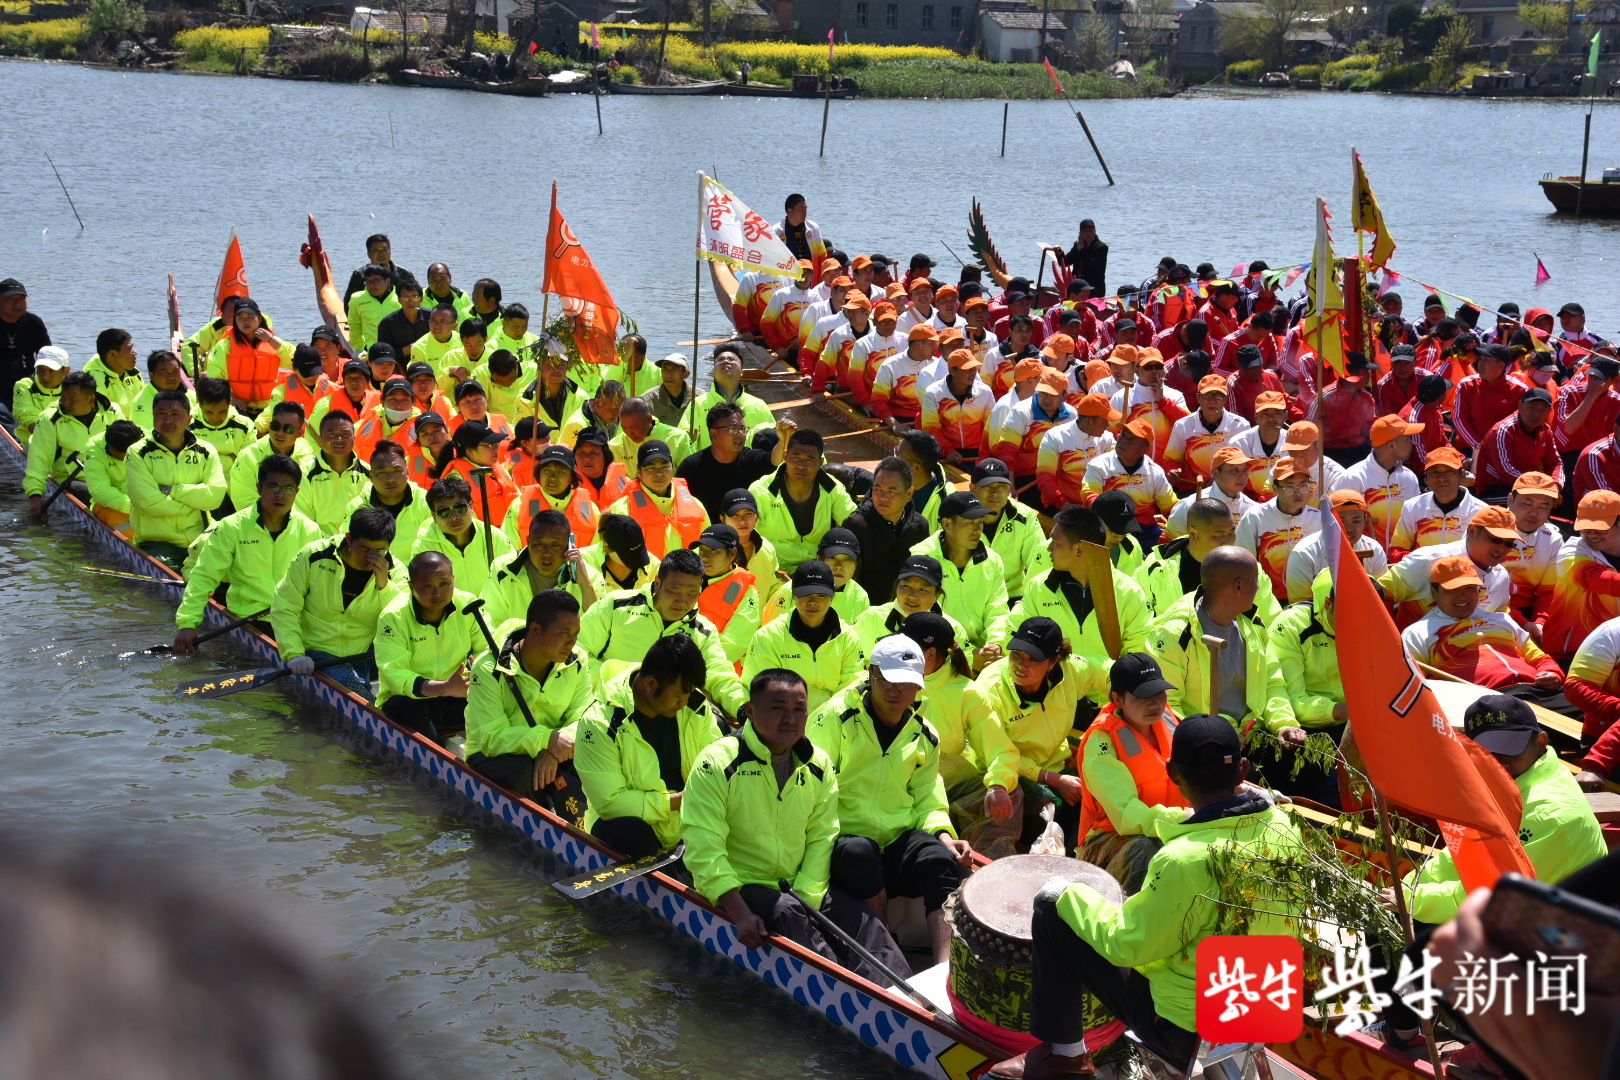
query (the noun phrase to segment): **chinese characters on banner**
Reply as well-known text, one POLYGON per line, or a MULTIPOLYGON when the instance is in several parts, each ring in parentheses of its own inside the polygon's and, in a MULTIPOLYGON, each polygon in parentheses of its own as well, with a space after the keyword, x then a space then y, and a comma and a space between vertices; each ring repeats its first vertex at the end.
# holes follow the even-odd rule
POLYGON ((1285 935, 1217 935, 1200 941, 1196 956, 1196 1023, 1199 1036, 1216 1043, 1254 1043, 1289 1042, 1299 1036, 1303 1026, 1303 952, 1299 940, 1285 935))
POLYGON ((794 278, 800 274, 797 259, 782 241, 775 236, 771 225, 716 181, 700 173, 703 183, 703 209, 699 238, 698 254, 705 258, 724 262, 736 269, 794 278))

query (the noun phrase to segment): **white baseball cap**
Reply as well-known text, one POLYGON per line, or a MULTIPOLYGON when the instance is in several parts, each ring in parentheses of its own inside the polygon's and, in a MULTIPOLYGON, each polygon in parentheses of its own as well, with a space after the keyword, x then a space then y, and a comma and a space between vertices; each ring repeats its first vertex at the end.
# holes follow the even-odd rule
POLYGON ((34 367, 44 367, 51 370, 67 370, 71 367, 69 355, 64 349, 56 346, 47 345, 40 348, 37 353, 34 362, 34 367))
POLYGON ((879 640, 874 646, 869 663, 878 667, 880 673, 885 680, 892 683, 909 683, 922 688, 925 684, 924 672, 925 664, 921 650, 912 639, 903 635, 892 635, 879 640))
POLYGON ((673 352, 663 357, 659 362, 660 364, 669 363, 679 364, 683 369, 690 373, 692 369, 692 363, 689 357, 682 353, 677 352, 673 352))

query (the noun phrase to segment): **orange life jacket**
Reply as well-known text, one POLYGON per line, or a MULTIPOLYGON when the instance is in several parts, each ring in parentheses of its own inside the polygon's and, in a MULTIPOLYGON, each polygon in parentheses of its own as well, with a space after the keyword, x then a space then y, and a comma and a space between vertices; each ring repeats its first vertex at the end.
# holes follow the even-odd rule
POLYGON ((306 422, 310 419, 315 405, 321 398, 329 395, 334 387, 324 374, 317 375, 315 388, 306 389, 297 373, 288 373, 284 380, 285 389, 282 401, 298 403, 303 406, 306 422))
POLYGON ((368 465, 376 444, 385 439, 401 443, 401 434, 409 432, 415 417, 415 413, 399 424, 394 426, 381 411, 382 407, 378 405, 367 411, 355 428, 354 452, 368 465))
MULTIPOLYGON (((1076 752, 1076 772, 1084 758, 1087 741, 1094 737, 1109 738, 1113 743, 1115 757, 1129 769, 1136 785, 1139 798, 1148 805, 1188 806, 1177 785, 1168 776, 1167 767, 1173 734, 1179 722, 1169 710, 1156 726, 1156 736, 1162 752, 1139 735, 1117 711, 1117 706, 1110 703, 1097 716, 1086 732, 1076 752)), ((1092 830, 1117 831, 1101 804, 1088 789, 1083 790, 1077 836, 1083 841, 1092 830)))
POLYGON ((550 509, 560 509, 570 521, 574 546, 582 548, 592 544, 596 536, 599 510, 586 489, 586 485, 576 484, 571 490, 565 504, 557 507, 538 485, 529 485, 522 487, 510 513, 517 514, 517 528, 520 545, 526 545, 533 519, 541 512, 550 509))
MULTIPOLYGON (((485 478, 489 507, 489 519, 486 523, 493 527, 500 527, 510 506, 518 494, 518 488, 504 468, 497 463, 485 478)), ((472 510, 480 520, 484 520, 483 501, 480 495, 480 485, 471 473, 476 464, 465 458, 458 457, 451 460, 442 476, 459 475, 468 483, 472 490, 472 510)))
POLYGON ((656 558, 662 559, 668 552, 668 530, 673 527, 681 545, 688 545, 696 541, 708 523, 708 516, 702 505, 689 491, 684 480, 677 479, 672 482, 673 512, 667 516, 655 505, 651 498, 641 487, 639 481, 633 483, 627 494, 629 515, 641 525, 647 550, 656 558))
POLYGON ((347 414, 357 424, 366 413, 381 402, 380 392, 373 390, 366 390, 361 405, 357 411, 341 383, 335 383, 331 393, 325 396, 329 403, 327 412, 341 412, 347 414))
POLYGON ((727 625, 754 586, 757 577, 750 572, 739 568, 709 583, 701 593, 698 603, 699 612, 713 624, 717 630, 724 630, 727 625))
POLYGON ((256 341, 251 344, 243 344, 233 332, 226 360, 227 376, 233 396, 251 404, 263 405, 269 400, 279 379, 280 361, 275 348, 266 342, 256 341))
POLYGON ((617 461, 609 465, 599 492, 587 481, 580 486, 585 489, 599 508, 605 509, 611 506, 627 493, 632 483, 623 464, 617 461))

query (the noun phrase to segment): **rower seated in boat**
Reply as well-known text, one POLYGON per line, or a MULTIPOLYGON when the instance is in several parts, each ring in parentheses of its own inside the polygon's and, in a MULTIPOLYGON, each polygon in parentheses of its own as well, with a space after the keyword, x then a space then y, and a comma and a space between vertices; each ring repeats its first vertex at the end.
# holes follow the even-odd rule
POLYGON ((482 653, 473 663, 465 715, 467 764, 492 781, 538 801, 578 827, 584 824, 585 800, 573 762, 576 733, 581 720, 597 715, 599 708, 584 652, 576 646, 580 631, 579 601, 560 589, 543 590, 530 601, 523 624, 500 627, 496 634, 496 651, 482 653))
POLYGON ((129 449, 126 459, 126 487, 130 500, 134 543, 178 572, 186 557, 186 550, 210 522, 209 515, 226 498, 226 485, 220 453, 190 430, 191 404, 185 390, 161 391, 153 401, 153 433, 129 449))
POLYGON ((814 905, 899 975, 909 974, 909 967, 891 935, 868 906, 829 884, 830 864, 838 829, 838 795, 831 759, 805 736, 808 713, 806 684, 797 672, 771 667, 754 675, 744 711, 747 721, 739 730, 706 746, 691 767, 681 808, 685 861, 699 893, 722 909, 737 927, 738 940, 754 949, 765 943, 767 933, 788 938, 882 986, 889 980, 837 942, 828 942, 803 907, 814 905), (782 879, 792 883, 791 894, 779 890, 782 879))
POLYGON ((491 575, 493 562, 510 554, 513 546, 505 533, 479 519, 475 511, 476 497, 468 481, 457 475, 450 475, 433 482, 425 497, 432 518, 424 520, 410 549, 410 556, 429 550, 443 553, 453 565, 461 588, 476 595, 483 595, 491 575))
POLYGON ((571 522, 560 510, 545 509, 535 514, 523 549, 495 560, 483 594, 488 601, 491 615, 497 625, 523 616, 532 597, 545 589, 561 588, 580 601, 582 611, 590 609, 599 594, 597 575, 585 562, 580 550, 574 546, 571 522))
MULTIPOLYGON (((1033 922, 1033 991, 1030 1032, 1040 1043, 1031 1051, 991 1066, 988 1077, 1015 1080, 1093 1074, 1094 1068, 1083 1041, 1084 997, 1089 993, 1132 1029, 1146 1048, 1176 1069, 1188 1073, 1200 1043, 1195 1027, 1195 958, 1199 941, 1216 933, 1225 919, 1214 898, 1221 892, 1212 869, 1212 857, 1221 852, 1242 852, 1263 846, 1274 856, 1304 850, 1296 822, 1258 795, 1240 790, 1250 770, 1238 733, 1225 718, 1205 714, 1185 718, 1173 734, 1168 772, 1192 810, 1183 821, 1157 827, 1166 844, 1150 861, 1143 889, 1118 905, 1087 885, 1054 878, 1037 894, 1033 922)), ((1250 912, 1249 932, 1298 936, 1297 913, 1274 901, 1250 912)))
POLYGON ((375 648, 379 679, 378 707, 386 716, 441 745, 446 735, 463 728, 468 686, 468 658, 480 649, 481 637, 476 621, 465 610, 475 597, 456 588, 453 568, 449 559, 437 551, 418 553, 407 566, 409 590, 398 593, 379 615, 375 648))
POLYGON ((656 640, 639 665, 607 679, 600 710, 580 724, 575 763, 588 801, 586 823, 592 834, 627 856, 635 859, 673 847, 680 835, 683 798, 687 775, 700 751, 721 736, 721 728, 702 700, 706 675, 704 654, 690 638, 677 634, 656 640))

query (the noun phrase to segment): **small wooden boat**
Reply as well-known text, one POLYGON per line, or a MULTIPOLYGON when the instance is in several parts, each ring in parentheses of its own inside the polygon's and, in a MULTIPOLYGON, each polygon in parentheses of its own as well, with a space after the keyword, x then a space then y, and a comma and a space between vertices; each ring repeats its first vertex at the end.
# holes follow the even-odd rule
POLYGON ((394 76, 402 83, 412 86, 463 90, 512 96, 539 97, 548 95, 551 83, 545 78, 532 78, 508 82, 493 82, 477 80, 447 73, 425 72, 415 69, 403 69, 394 76))
POLYGON ((1607 182, 1570 175, 1554 177, 1550 175, 1539 181, 1544 194, 1559 213, 1575 213, 1579 201, 1582 216, 1609 217, 1620 217, 1620 182, 1607 182))
MULTIPOLYGON (((824 96, 823 91, 809 94, 799 92, 794 88, 752 82, 745 84, 734 82, 727 82, 719 92, 728 96, 748 96, 782 98, 805 98, 818 99, 824 96)), ((860 90, 835 88, 830 95, 832 99, 845 99, 859 96, 860 90)))
POLYGON ((729 84, 723 80, 718 80, 672 85, 651 85, 613 81, 608 84, 609 92, 615 94, 655 96, 686 96, 709 95, 721 92, 729 84))

